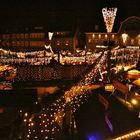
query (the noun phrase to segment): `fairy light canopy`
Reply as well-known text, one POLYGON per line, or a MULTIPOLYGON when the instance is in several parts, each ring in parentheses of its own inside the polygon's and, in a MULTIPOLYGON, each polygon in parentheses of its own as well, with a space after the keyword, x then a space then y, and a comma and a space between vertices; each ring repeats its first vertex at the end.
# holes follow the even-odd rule
POLYGON ((103 7, 102 12, 103 16, 106 27, 108 33, 111 33, 113 28, 114 23, 117 11, 117 8, 106 8, 108 7, 104 8, 103 7))

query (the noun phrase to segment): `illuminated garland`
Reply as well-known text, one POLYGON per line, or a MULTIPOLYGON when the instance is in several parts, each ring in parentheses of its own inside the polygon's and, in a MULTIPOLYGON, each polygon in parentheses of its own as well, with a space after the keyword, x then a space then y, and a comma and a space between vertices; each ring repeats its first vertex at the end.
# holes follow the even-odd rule
POLYGON ((52 56, 50 55, 52 54, 47 51, 43 51, 45 50, 41 51, 25 52, 15 52, 8 50, 7 50, 0 48, 0 52, 1 56, 7 55, 5 56, 11 56, 20 58, 24 58, 32 56, 33 57, 43 57, 44 55, 47 56, 52 56))
POLYGON ((106 61, 106 58, 107 56, 105 51, 104 54, 100 60, 100 62, 96 65, 94 69, 91 70, 91 73, 90 71, 87 75, 86 74, 84 79, 80 81, 79 85, 85 85, 83 84, 88 85, 93 83, 93 78, 97 76, 99 72, 99 71, 101 68, 102 67, 105 65, 106 61))
POLYGON ((79 108, 81 104, 83 104, 85 100, 89 97, 89 90, 91 87, 91 86, 87 84, 92 83, 92 80, 96 73, 97 74, 98 67, 102 67, 102 63, 105 61, 106 57, 106 55, 103 55, 96 67, 95 65, 95 70, 93 70, 88 74, 84 78, 89 80, 84 80, 85 84, 81 81, 76 85, 74 86, 69 90, 65 92, 66 93, 54 102, 48 107, 43 107, 40 113, 36 114, 34 114, 30 116, 26 113, 24 116, 24 121, 27 125, 27 129, 26 138, 28 140, 35 139, 50 140, 59 139, 60 131, 62 131, 62 120, 65 115, 65 110, 68 105, 70 107, 70 111, 74 112, 79 108))
POLYGON ((139 135, 140 135, 140 130, 136 130, 136 131, 129 133, 119 137, 112 139, 113 140, 125 140, 133 138, 139 135))
MULTIPOLYGON (((0 59, 0 63, 5 64, 22 64, 39 65, 49 64, 51 59, 52 59, 52 53, 50 53, 44 50, 44 51, 27 52, 13 52, 9 50, 10 51, 5 50, 0 48, 0 57, 3 59, 0 59)), ((78 65, 87 63, 88 64, 93 64, 95 60, 99 57, 100 57, 101 53, 91 54, 86 56, 86 58, 82 54, 82 52, 78 57, 77 54, 72 54, 69 56, 64 55, 62 51, 62 56, 60 53, 60 63, 64 65, 65 64, 70 64, 75 65, 79 64, 78 65), (86 63, 85 60, 85 58, 86 59, 86 63)), ((57 62, 58 59, 58 54, 53 54, 54 57, 57 62)))
POLYGON ((61 122, 61 120, 64 116, 65 115, 64 110, 66 104, 64 103, 64 99, 62 96, 61 98, 57 100, 49 107, 47 107, 49 108, 43 107, 41 112, 38 114, 34 114, 33 116, 29 117, 25 114, 24 122, 27 122, 28 131, 27 132, 26 139, 44 139, 50 139, 48 140, 54 139, 55 135, 57 138, 56 133, 60 131, 61 131, 61 127, 57 124, 60 124, 61 122))
POLYGON ((106 9, 108 8, 103 8, 102 11, 102 15, 103 13, 104 20, 106 27, 108 33, 112 32, 113 24, 114 26, 114 21, 116 16, 117 8, 110 8, 106 9))

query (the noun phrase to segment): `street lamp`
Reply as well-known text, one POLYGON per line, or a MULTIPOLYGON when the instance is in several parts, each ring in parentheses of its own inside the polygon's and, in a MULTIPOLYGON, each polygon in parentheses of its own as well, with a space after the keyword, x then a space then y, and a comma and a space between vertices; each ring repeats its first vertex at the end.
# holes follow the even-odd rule
POLYGON ((49 48, 52 54, 52 58, 54 53, 51 46, 51 41, 53 36, 53 32, 48 32, 49 44, 46 45, 45 43, 44 47, 48 50, 49 48))
POLYGON ((123 45, 126 45, 126 41, 127 41, 128 34, 124 33, 122 35, 123 45))
POLYGON ((110 44, 111 46, 110 41, 110 34, 112 31, 116 15, 117 9, 118 8, 103 8, 102 11, 102 13, 106 27, 108 35, 108 42, 107 43, 108 47, 107 62, 107 72, 109 82, 110 80, 110 75, 111 77, 110 72, 110 65, 111 61, 110 63, 111 52, 111 48, 110 44))

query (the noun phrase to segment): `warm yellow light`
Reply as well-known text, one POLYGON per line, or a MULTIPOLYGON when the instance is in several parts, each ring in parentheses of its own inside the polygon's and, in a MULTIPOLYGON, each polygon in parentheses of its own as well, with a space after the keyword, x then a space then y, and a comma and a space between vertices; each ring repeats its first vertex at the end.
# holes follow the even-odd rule
POLYGON ((66 103, 67 103, 71 101, 70 97, 66 97, 66 103))
POLYGON ((127 71, 133 67, 129 65, 128 66, 124 66, 124 71, 127 71))
POLYGON ((109 84, 105 86, 105 90, 108 91, 113 92, 114 90, 114 86, 110 84, 109 84))
POLYGON ((127 40, 128 34, 124 33, 122 35, 123 43, 125 44, 127 40))
POLYGON ((113 33, 112 36, 113 40, 115 37, 115 35, 113 33))
POLYGON ((120 70, 124 67, 121 65, 117 65, 119 66, 116 66, 118 70, 120 70))
POLYGON ((49 32, 48 34, 49 38, 49 40, 51 40, 53 35, 53 32, 49 32))
POLYGON ((137 103, 138 103, 136 99, 132 99, 131 102, 132 104, 137 105, 137 103))
POLYGON ((35 123, 31 123, 31 126, 35 125, 33 124, 35 123))
POLYGON ((50 45, 47 46, 45 43, 44 47, 47 49, 50 49, 50 45))
POLYGON ((140 71, 139 71, 135 69, 128 71, 128 74, 135 75, 139 75, 140 73, 140 71))
POLYGON ((138 80, 133 81, 133 84, 140 86, 140 78, 136 79, 138 80))
POLYGON ((111 140, 122 140, 131 139, 131 138, 136 136, 140 134, 140 130, 136 130, 136 131, 126 134, 117 138, 111 140))
POLYGON ((139 119, 140 117, 140 111, 138 117, 139 119))
POLYGON ((92 37, 95 38, 95 34, 93 34, 92 37))
POLYGON ((27 122, 26 118, 25 120, 24 118, 24 122, 27 122))
POLYGON ((32 120, 32 118, 30 118, 29 121, 30 123, 32 120))
POLYGON ((25 113, 25 117, 29 116, 28 115, 28 113, 25 113))
POLYGON ((103 8, 102 11, 103 16, 105 24, 106 24, 106 28, 108 33, 112 32, 113 24, 114 26, 114 21, 116 16, 117 8, 103 8))

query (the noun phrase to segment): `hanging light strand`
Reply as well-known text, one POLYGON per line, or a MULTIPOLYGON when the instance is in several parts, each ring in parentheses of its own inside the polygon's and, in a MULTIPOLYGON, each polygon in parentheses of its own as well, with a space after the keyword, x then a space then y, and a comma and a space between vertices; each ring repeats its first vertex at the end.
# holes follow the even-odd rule
POLYGON ((114 23, 116 15, 117 9, 118 8, 110 8, 106 9, 108 8, 103 8, 102 11, 103 16, 106 27, 108 33, 112 32, 112 30, 114 23))

